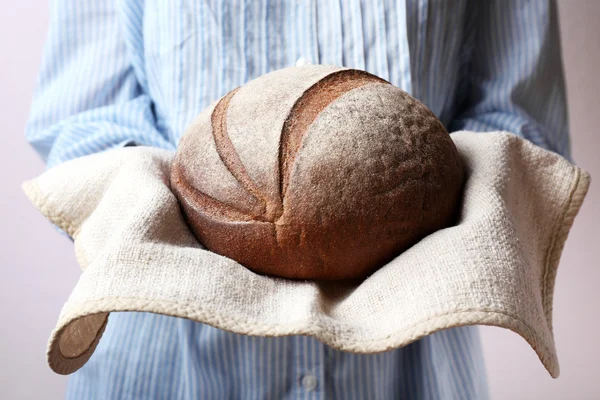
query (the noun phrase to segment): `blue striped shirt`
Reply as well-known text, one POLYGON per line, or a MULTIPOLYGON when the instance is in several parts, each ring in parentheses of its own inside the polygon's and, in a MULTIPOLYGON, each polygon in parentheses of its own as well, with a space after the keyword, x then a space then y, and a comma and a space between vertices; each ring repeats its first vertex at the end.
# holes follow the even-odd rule
MULTIPOLYGON (((366 70, 386 79, 426 103, 450 130, 510 131, 554 152, 570 157, 566 102, 555 3, 543 0, 448 1, 442 0, 229 0, 108 0, 104 1, 56 0, 51 12, 50 27, 26 135, 28 140, 43 157, 49 168, 70 159, 125 145, 146 145, 175 150, 185 127, 204 107, 237 86, 270 71, 303 62, 340 65, 366 70)), ((235 334, 186 320, 151 313, 112 313, 102 340, 88 363, 71 377, 67 397, 74 399, 252 399, 264 398, 343 399, 487 399, 486 375, 477 327, 460 327, 437 332, 400 349, 367 356, 336 351, 307 336, 263 338, 235 334)))

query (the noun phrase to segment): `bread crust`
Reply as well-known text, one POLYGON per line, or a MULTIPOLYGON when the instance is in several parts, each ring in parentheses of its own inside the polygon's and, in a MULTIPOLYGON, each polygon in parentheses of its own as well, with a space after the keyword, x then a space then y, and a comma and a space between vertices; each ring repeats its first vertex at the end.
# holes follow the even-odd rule
POLYGON ((210 250, 233 259, 257 273, 286 278, 331 280, 364 278, 426 235, 453 223, 459 204, 463 178, 463 168, 458 152, 443 125, 426 106, 384 80, 363 71, 316 66, 279 70, 233 90, 206 110, 191 124, 181 141, 172 167, 171 184, 189 226, 200 242, 210 250), (279 101, 270 115, 276 126, 258 115, 242 115, 242 104, 256 112, 262 106, 251 102, 270 102, 270 95, 279 101), (292 88, 286 98, 286 81, 292 88))

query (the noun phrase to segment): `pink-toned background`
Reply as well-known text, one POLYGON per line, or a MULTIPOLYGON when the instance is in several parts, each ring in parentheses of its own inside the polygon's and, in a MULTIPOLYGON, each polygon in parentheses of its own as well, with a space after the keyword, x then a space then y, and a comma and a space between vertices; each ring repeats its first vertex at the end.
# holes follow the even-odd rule
MULTIPOLYGON (((52 373, 45 361, 45 346, 61 307, 80 274, 69 241, 57 233, 26 199, 20 188, 20 182, 41 173, 44 164, 24 140, 24 130, 48 21, 48 1, 34 0, 4 2, 0 16, 0 125, 2 153, 0 160, 0 266, 2 270, 0 277, 0 399, 63 399, 67 378, 52 373)), ((598 342, 600 326, 600 128, 600 0, 559 0, 560 18, 568 90, 574 158, 579 165, 591 172, 593 179, 592 186, 567 242, 559 270, 555 291, 554 328, 562 375, 557 380, 551 379, 527 343, 514 333, 497 328, 481 327, 492 399, 600 399, 600 346, 598 342)))

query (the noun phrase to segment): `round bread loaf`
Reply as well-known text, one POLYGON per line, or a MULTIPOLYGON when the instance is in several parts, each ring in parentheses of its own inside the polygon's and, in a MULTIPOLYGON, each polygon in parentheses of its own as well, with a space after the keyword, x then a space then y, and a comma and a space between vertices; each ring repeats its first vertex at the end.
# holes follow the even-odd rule
POLYGON ((331 280, 364 278, 428 234, 452 224, 458 210, 463 182, 463 166, 455 145, 442 124, 425 105, 386 81, 366 72, 338 67, 309 65, 273 71, 233 90, 207 108, 190 124, 182 138, 172 167, 171 184, 189 226, 199 241, 209 250, 235 260, 256 273, 286 278, 331 280))

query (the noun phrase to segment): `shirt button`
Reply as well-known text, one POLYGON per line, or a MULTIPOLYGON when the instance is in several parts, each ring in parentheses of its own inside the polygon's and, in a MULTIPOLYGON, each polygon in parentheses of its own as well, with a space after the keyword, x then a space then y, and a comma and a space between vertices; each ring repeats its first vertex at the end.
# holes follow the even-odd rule
POLYGON ((303 57, 299 57, 301 58, 298 58, 295 65, 298 66, 302 66, 306 65, 311 64, 308 60, 303 57))
POLYGON ((317 386, 317 379, 315 376, 311 375, 305 375, 302 379, 302 384, 304 388, 308 391, 310 391, 314 390, 317 386))

